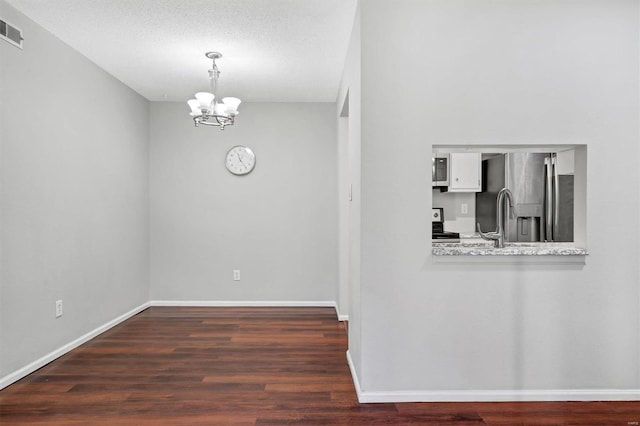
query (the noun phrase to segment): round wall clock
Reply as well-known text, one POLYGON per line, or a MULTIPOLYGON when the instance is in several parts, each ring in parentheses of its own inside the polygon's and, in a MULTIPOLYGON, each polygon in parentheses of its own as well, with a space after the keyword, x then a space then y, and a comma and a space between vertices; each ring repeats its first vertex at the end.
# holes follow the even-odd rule
POLYGON ((243 146, 233 146, 227 153, 225 163, 228 171, 236 175, 244 175, 250 173, 253 169, 255 167, 256 157, 254 153, 250 148, 243 146))

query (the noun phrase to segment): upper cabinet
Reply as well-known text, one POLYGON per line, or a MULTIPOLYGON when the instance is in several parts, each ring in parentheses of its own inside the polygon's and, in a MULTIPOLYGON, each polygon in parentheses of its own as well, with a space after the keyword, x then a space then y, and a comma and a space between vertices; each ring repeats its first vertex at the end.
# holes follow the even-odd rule
POLYGON ((450 153, 450 177, 448 190, 451 192, 481 192, 482 186, 481 153, 463 153, 450 153))

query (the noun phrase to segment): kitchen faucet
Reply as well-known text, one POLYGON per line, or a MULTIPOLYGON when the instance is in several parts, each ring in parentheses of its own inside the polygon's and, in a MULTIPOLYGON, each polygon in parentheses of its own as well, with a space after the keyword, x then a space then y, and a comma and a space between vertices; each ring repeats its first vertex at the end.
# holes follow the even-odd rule
POLYGON ((506 188, 502 188, 498 193, 496 201, 496 215, 497 227, 494 232, 482 232, 480 225, 480 223, 477 223, 477 228, 482 238, 489 241, 494 241, 494 248, 503 248, 505 239, 506 227, 506 221, 504 217, 504 211, 506 207, 505 198, 506 198, 511 209, 511 215, 514 219, 516 215, 512 192, 506 188))

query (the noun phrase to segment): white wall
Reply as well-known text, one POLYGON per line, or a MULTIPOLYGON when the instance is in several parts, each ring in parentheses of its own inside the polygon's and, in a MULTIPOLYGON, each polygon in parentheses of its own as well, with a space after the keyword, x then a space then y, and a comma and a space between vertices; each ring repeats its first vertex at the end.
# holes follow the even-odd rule
MULTIPOLYGON (((576 396, 572 392, 640 389, 638 258, 640 254, 637 239, 612 239, 611 235, 638 235, 640 193, 626 189, 638 183, 638 5, 632 0, 559 1, 555 0, 395 0, 393 9, 383 0, 363 1, 356 19, 338 104, 349 90, 348 161, 354 196, 348 218, 350 350, 362 394, 375 398, 457 399, 466 391, 473 399, 494 398, 501 389, 509 395, 576 396), (585 143, 588 148, 588 247, 591 253, 583 267, 555 265, 443 265, 431 256, 428 214, 431 204, 429 166, 433 144, 585 143), (379 108, 382 87, 385 105, 402 105, 402 113, 389 117, 389 108, 379 108)), ((0 15, 25 30, 25 51, 0 42, 0 233, 0 377, 148 300, 148 240, 151 248, 151 300, 336 300, 338 189, 335 104, 243 104, 238 126, 224 130, 192 127, 185 104, 155 103, 149 116, 148 103, 0 0, 0 15), (255 172, 238 179, 224 170, 223 155, 234 144, 249 144, 259 156, 255 172), (30 99, 42 93, 44 114, 29 123, 30 99), (54 300, 65 300, 65 316, 54 320, 54 300), (149 240, 147 194, 151 193, 151 238, 149 240), (230 270, 242 269, 242 282, 233 283, 230 270), (285 127, 276 122, 282 116, 295 117, 285 127), (151 158, 150 189, 147 185, 148 154, 151 158)))
POLYGON ((347 94, 342 101, 338 101, 337 135, 338 171, 338 239, 339 277, 336 303, 339 313, 343 320, 348 320, 349 290, 349 269, 348 264, 349 242, 348 223, 350 202, 353 198, 349 174, 349 165, 348 161, 349 151, 349 121, 348 110, 349 102, 347 94))
POLYGON ((216 128, 194 127, 186 103, 152 103, 150 126, 151 143, 150 184, 151 222, 151 300, 183 301, 335 301, 338 281, 337 204, 337 164, 335 103, 243 103, 236 125, 221 131, 216 128), (240 177, 229 174, 224 165, 225 154, 233 145, 247 145, 257 154, 256 167, 252 173, 240 177), (232 281, 232 269, 241 269, 241 282, 232 281))
POLYGON ((342 244, 340 252, 340 266, 343 273, 340 284, 341 295, 346 293, 346 297, 340 299, 339 304, 343 309, 346 301, 349 324, 349 358, 359 361, 353 363, 353 368, 359 373, 362 364, 361 357, 361 343, 360 339, 362 326, 360 302, 360 291, 361 191, 361 52, 360 26, 360 8, 358 4, 351 34, 338 96, 336 115, 344 131, 338 134, 340 175, 339 185, 340 195, 339 215, 341 224, 339 231, 342 244), (343 117, 343 107, 348 97, 348 116, 343 117), (351 189, 351 200, 347 197, 351 189))
POLYGON ((638 240, 614 235, 638 235, 638 192, 627 190, 638 185, 638 2, 629 0, 589 0, 581 1, 533 0, 516 2, 509 0, 397 0, 391 9, 385 0, 361 2, 362 48, 362 270, 360 290, 362 357, 355 360, 362 393, 371 400, 407 399, 525 399, 619 398, 640 397, 639 369, 638 240), (587 176, 588 256, 584 267, 553 265, 442 264, 431 255, 428 214, 432 202, 429 175, 432 146, 438 144, 536 144, 586 143, 589 157, 587 176), (402 105, 402 113, 389 117, 389 108, 379 108, 382 92, 385 105, 402 105))
POLYGON ((0 40, 0 213, 2 218, 0 284, 0 385, 4 377, 140 305, 148 300, 148 102, 1 0, 0 16, 24 31, 24 51, 0 40), (55 320, 55 302, 63 299, 64 315, 55 320))

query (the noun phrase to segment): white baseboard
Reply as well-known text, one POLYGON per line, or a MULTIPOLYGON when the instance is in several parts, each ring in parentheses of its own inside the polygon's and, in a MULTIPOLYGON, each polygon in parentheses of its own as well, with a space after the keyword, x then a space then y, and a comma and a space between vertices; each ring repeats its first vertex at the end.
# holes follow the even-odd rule
POLYGON ((412 402, 476 402, 551 401, 636 401, 640 400, 640 389, 621 390, 617 389, 539 390, 484 390, 420 391, 391 391, 387 392, 363 391, 359 380, 349 351, 347 351, 347 361, 350 369, 358 400, 361 403, 389 403, 412 402))
POLYGON ((339 322, 340 321, 348 321, 349 317, 349 316, 345 314, 341 314, 339 307, 337 303, 338 302, 334 302, 334 305, 339 322))
POLYGON ((27 365, 1 378, 0 379, 0 390, 28 375, 77 347, 126 320, 139 313, 150 306, 149 301, 114 319, 74 340, 27 365))
POLYGON ((352 380, 355 388, 357 397, 359 402, 365 402, 362 398, 362 394, 361 387, 352 358, 349 350, 346 351, 346 356, 349 368, 352 376, 352 380))
POLYGON ((166 306, 205 307, 332 307, 336 307, 335 301, 247 301, 239 300, 235 301, 215 300, 152 300, 149 302, 151 306, 166 306))
POLYGON ((202 300, 151 300, 149 306, 161 306, 168 307, 172 306, 197 307, 334 307, 337 317, 339 321, 348 321, 348 315, 344 315, 340 314, 336 301, 242 301, 244 300, 230 301, 202 300))
POLYGON ((388 403, 409 402, 510 402, 518 401, 527 402, 554 401, 640 401, 640 390, 592 389, 583 389, 581 390, 495 390, 485 391, 481 390, 437 391, 407 391, 373 392, 361 391, 357 393, 359 402, 364 403, 377 403, 384 402, 388 403))

